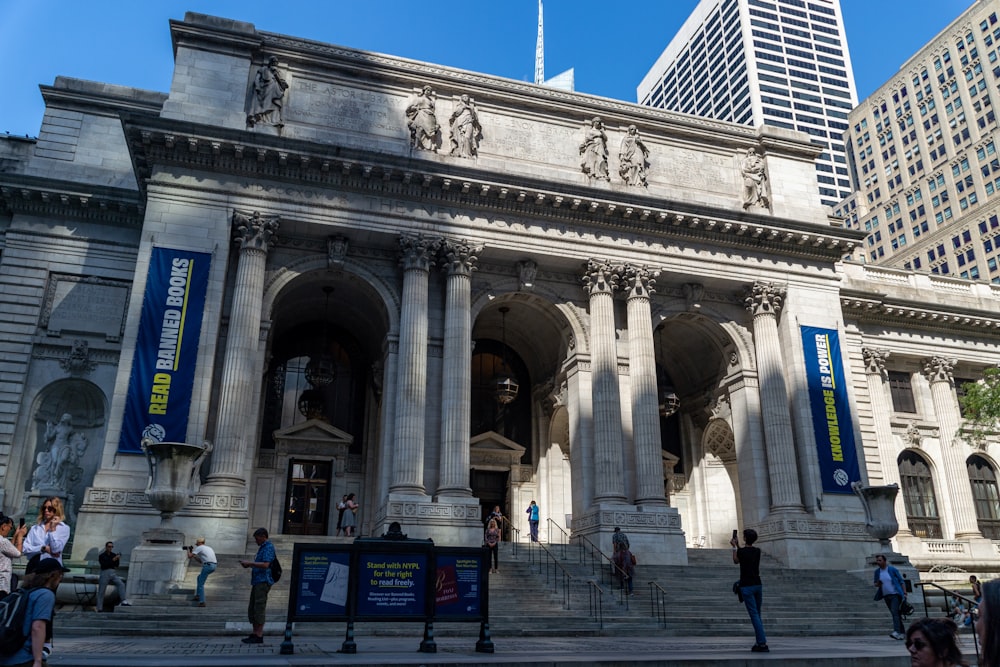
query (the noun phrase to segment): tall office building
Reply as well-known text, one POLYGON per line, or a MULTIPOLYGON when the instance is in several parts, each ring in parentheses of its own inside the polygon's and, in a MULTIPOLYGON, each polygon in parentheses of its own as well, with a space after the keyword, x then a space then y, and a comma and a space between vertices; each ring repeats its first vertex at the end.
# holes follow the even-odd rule
POLYGON ((1000 22, 1000 0, 979 0, 921 49, 888 81, 850 113, 850 127, 845 136, 856 193, 835 209, 851 227, 869 231, 864 250, 867 261, 904 268, 1000 283, 1000 248, 996 238, 1000 232, 1000 161, 994 137, 999 127, 992 103, 1000 82, 1000 22))
POLYGON ((842 135, 847 126, 848 113, 856 105, 857 97, 839 0, 702 0, 636 89, 640 104, 755 126, 765 124, 807 132, 824 149, 816 164, 821 201, 832 208, 851 192, 842 135))

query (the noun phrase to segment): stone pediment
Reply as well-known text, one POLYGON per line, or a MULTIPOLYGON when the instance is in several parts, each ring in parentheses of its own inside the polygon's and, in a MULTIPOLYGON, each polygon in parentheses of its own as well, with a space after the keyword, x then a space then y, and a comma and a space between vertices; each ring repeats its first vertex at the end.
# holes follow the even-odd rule
POLYGON ((295 454, 344 456, 353 442, 353 436, 321 420, 312 419, 283 429, 277 430, 273 434, 278 452, 282 454, 295 454))
POLYGON ((505 467, 518 464, 525 451, 524 447, 505 437, 493 431, 488 431, 475 436, 470 441, 470 463, 472 467, 491 466, 501 466, 505 467))

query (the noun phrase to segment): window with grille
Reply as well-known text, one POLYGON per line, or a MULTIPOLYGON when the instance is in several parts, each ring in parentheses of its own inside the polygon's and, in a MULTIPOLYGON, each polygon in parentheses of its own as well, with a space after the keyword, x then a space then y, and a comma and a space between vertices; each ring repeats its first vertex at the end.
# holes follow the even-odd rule
POLYGON ((900 455, 898 462, 907 521, 910 529, 915 536, 923 538, 942 538, 942 533, 936 503, 933 481, 929 467, 924 459, 918 453, 907 451, 900 455))
POLYGON ((911 381, 911 376, 908 372, 894 371, 888 371, 888 379, 893 407, 895 412, 916 413, 915 402, 911 381))
POLYGON ((975 455, 968 458, 967 465, 974 501, 979 529, 987 539, 1000 540, 1000 498, 995 471, 988 461, 981 456, 975 455))

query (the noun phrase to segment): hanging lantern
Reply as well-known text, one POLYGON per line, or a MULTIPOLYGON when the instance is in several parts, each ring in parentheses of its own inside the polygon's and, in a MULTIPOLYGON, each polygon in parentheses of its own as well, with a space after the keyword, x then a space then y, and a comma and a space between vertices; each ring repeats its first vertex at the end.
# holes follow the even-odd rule
POLYGON ((303 391, 298 400, 297 405, 299 412, 308 419, 324 419, 324 399, 323 394, 319 389, 311 388, 303 391))
POLYGON ((666 418, 671 416, 677 412, 681 403, 680 399, 672 389, 668 387, 663 389, 660 394, 659 412, 662 418, 666 418))
POLYGON ((506 350, 505 319, 509 308, 505 306, 498 309, 502 316, 502 341, 503 347, 501 353, 501 370, 492 380, 494 387, 494 395, 497 402, 502 405, 507 405, 514 401, 518 394, 519 384, 515 376, 509 372, 506 359, 506 350))
POLYGON ((311 356, 305 368, 305 379, 314 387, 324 387, 332 384, 336 376, 336 370, 334 361, 328 351, 329 346, 328 333, 328 316, 329 298, 333 288, 326 285, 323 289, 325 296, 322 347, 318 355, 311 356))

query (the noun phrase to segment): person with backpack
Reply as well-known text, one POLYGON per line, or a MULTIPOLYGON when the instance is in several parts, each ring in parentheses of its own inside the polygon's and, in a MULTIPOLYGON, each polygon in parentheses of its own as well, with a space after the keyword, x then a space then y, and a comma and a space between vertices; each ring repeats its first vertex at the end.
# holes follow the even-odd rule
POLYGON ((253 536, 258 548, 254 560, 241 560, 240 565, 245 568, 252 568, 251 577, 251 593, 248 608, 248 618, 253 628, 252 633, 240 641, 247 644, 262 644, 268 594, 271 587, 275 582, 272 573, 272 561, 276 561, 276 554, 274 546, 269 540, 269 535, 267 529, 261 527, 254 532, 253 536))
POLYGON ((64 573, 71 571, 54 558, 40 561, 33 573, 25 577, 25 588, 14 595, 10 595, 3 601, 4 605, 11 604, 23 595, 28 597, 26 603, 16 612, 12 610, 11 620, 17 620, 17 616, 23 614, 23 621, 20 627, 20 636, 10 637, 6 629, 0 641, 5 649, 0 657, 0 665, 7 667, 40 667, 43 663, 43 649, 48 629, 51 623, 55 606, 55 591, 62 579, 64 573))

